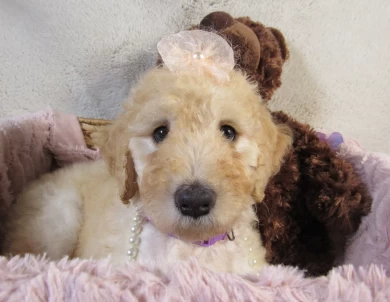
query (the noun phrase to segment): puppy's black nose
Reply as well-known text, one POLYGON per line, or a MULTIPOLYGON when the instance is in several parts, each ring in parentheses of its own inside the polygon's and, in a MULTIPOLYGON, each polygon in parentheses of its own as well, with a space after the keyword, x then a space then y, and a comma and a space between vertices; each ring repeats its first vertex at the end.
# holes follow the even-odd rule
POLYGON ((216 195, 215 191, 208 187, 197 182, 190 184, 186 184, 179 187, 175 193, 174 197, 175 205, 180 211, 183 215, 188 216, 195 218, 205 215, 207 215, 214 206, 216 201, 216 195))

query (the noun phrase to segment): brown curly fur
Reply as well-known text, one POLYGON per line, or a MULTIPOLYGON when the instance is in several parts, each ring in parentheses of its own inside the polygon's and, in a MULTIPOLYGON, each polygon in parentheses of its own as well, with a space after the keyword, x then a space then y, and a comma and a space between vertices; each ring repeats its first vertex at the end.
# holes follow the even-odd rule
MULTIPOLYGON (((369 213, 372 201, 365 186, 355 172, 351 165, 337 156, 327 143, 320 141, 315 132, 310 126, 298 122, 282 112, 273 112, 273 116, 276 122, 288 125, 293 130, 293 148, 285 157, 281 169, 270 181, 267 185, 263 202, 254 206, 259 220, 259 229, 267 254, 267 261, 272 264, 293 265, 305 270, 308 276, 316 276, 326 274, 342 257, 346 241, 359 227, 362 217, 369 213)), ((282 67, 290 55, 283 35, 276 29, 265 26, 246 17, 234 19, 224 12, 215 12, 206 16, 199 25, 191 27, 217 32, 226 38, 231 44, 235 52, 236 68, 244 70, 253 81, 257 82, 261 96, 266 101, 270 100, 273 94, 281 84, 282 67), (254 53, 253 49, 259 49, 260 54, 254 53), (260 47, 251 44, 259 43, 260 47), (257 41, 249 29, 255 34, 257 41)))
POLYGON ((257 205, 256 212, 259 219, 259 229, 265 246, 267 250, 267 261, 273 264, 293 265, 306 270, 309 276, 326 274, 335 263, 336 258, 341 256, 346 239, 357 230, 363 217, 369 213, 371 206, 371 199, 368 195, 365 186, 355 173, 351 165, 337 156, 327 143, 320 141, 315 132, 307 125, 301 124, 282 112, 272 112, 274 119, 279 123, 288 125, 293 130, 293 148, 285 157, 285 161, 279 173, 274 176, 267 185, 263 203, 257 205))
POLYGON ((279 30, 270 27, 266 27, 260 23, 252 21, 249 17, 242 17, 235 19, 238 21, 249 27, 256 35, 261 45, 261 55, 259 64, 255 72, 248 72, 248 74, 252 80, 258 83, 260 94, 265 101, 269 101, 274 93, 282 84, 281 80, 282 68, 289 56, 289 52, 286 46, 284 37, 279 30))

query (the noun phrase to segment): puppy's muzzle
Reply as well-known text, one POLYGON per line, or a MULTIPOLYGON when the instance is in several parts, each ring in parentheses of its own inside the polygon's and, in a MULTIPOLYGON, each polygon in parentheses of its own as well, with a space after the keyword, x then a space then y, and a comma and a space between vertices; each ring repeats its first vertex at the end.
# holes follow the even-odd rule
POLYGON ((201 184, 197 182, 193 182, 195 183, 181 185, 177 190, 174 195, 175 205, 184 216, 188 216, 196 218, 209 214, 210 210, 215 206, 216 200, 216 195, 215 191, 205 185, 201 184))

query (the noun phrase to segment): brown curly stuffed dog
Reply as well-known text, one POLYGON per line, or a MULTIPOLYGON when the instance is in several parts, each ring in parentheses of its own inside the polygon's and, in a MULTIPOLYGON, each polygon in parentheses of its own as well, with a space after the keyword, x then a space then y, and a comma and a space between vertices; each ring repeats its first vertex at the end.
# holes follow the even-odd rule
POLYGON ((279 264, 294 265, 306 270, 308 276, 315 276, 325 274, 335 265, 336 258, 342 257, 346 241, 359 227, 362 217, 369 213, 372 201, 364 185, 350 164, 337 156, 327 143, 320 141, 315 132, 307 125, 301 124, 282 112, 273 112, 276 121, 286 124, 293 130, 293 149, 287 155, 279 173, 273 177, 267 186, 263 203, 257 206, 257 215, 260 221, 259 227, 267 252, 267 260, 273 264, 279 264))
MULTIPOLYGON (((326 274, 336 263, 336 258, 342 256, 346 241, 359 227, 362 217, 369 213, 371 206, 371 200, 362 181, 355 173, 351 165, 337 156, 327 143, 320 141, 314 130, 307 125, 301 124, 282 112, 273 112, 276 122, 287 124, 293 131, 294 147, 285 158, 285 162, 280 171, 268 184, 263 201, 256 209, 261 236, 267 251, 267 261, 272 264, 294 265, 306 270, 308 276, 326 274)), ((281 84, 282 67, 289 55, 283 35, 277 30, 245 18, 234 19, 225 12, 215 12, 205 17, 196 28, 217 32, 227 39, 233 47, 238 68, 244 70, 250 78, 258 83, 260 93, 265 101, 269 101, 274 92, 281 84)))
POLYGON ((244 70, 251 79, 258 83, 259 91, 263 99, 269 101, 276 89, 280 87, 281 83, 281 77, 283 64, 288 58, 289 54, 284 37, 277 29, 266 27, 259 23, 254 22, 246 17, 234 19, 229 15, 223 12, 215 12, 208 15, 201 21, 199 26, 192 27, 210 31, 216 31, 232 44, 234 51, 237 68, 244 70))

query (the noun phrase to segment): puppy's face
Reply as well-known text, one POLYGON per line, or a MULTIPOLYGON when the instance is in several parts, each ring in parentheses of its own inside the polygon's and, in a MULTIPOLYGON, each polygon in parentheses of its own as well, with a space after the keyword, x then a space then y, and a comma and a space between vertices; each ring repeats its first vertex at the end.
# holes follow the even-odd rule
POLYGON ((165 233, 173 233, 187 240, 200 240, 229 231, 240 216, 241 212, 256 201, 261 201, 266 183, 273 173, 277 172, 282 158, 290 143, 288 132, 274 124, 268 111, 262 104, 254 85, 248 83, 243 75, 235 71, 231 72, 229 84, 218 85, 206 77, 200 77, 193 73, 175 75, 164 68, 151 70, 134 91, 132 99, 125 105, 125 111, 116 123, 110 129, 102 149, 112 173, 117 176, 122 193, 122 198, 125 202, 138 191, 144 213, 159 230, 165 233))

